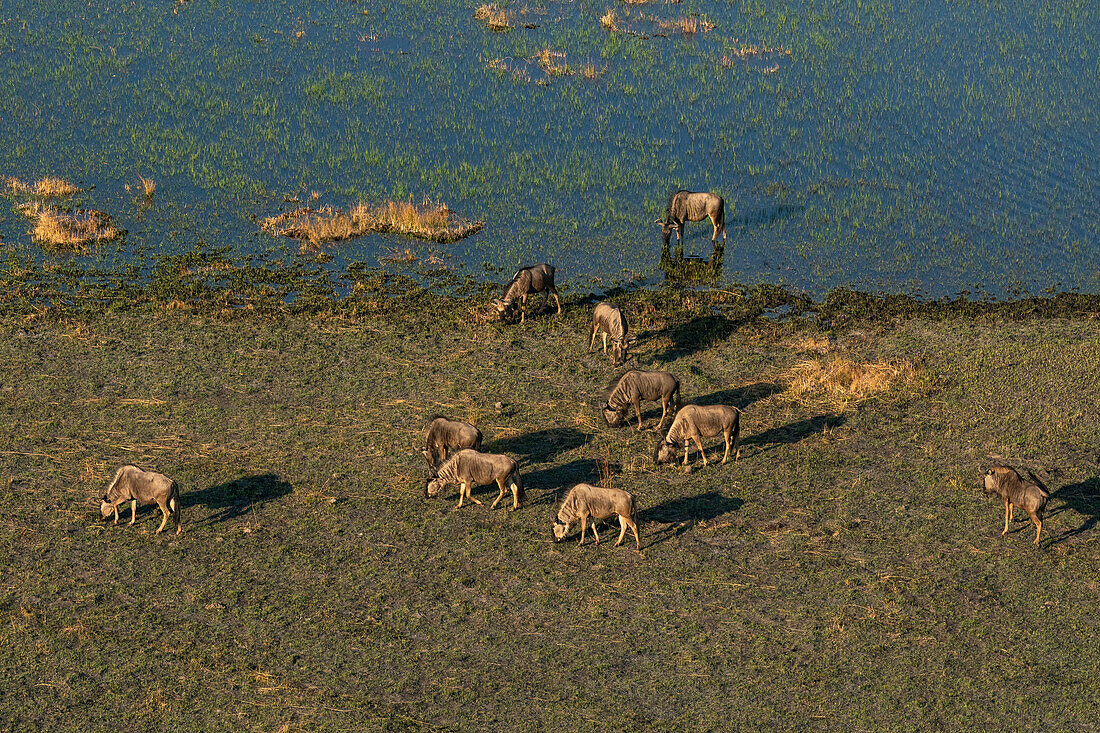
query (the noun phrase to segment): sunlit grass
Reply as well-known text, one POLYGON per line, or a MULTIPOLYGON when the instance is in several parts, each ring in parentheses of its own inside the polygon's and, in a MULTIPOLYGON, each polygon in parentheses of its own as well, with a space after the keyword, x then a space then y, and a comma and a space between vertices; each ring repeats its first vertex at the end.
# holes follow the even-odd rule
POLYGON ((823 359, 809 359, 798 362, 781 375, 780 380, 786 387, 783 398, 802 404, 823 405, 838 410, 843 410, 851 404, 861 402, 898 384, 912 385, 916 380, 916 372, 910 362, 903 360, 872 362, 857 362, 844 355, 833 355, 823 359))
POLYGON ((262 220, 261 227, 273 235, 302 239, 315 248, 326 242, 343 241, 359 237, 371 232, 404 234, 440 242, 451 242, 470 236, 485 226, 482 221, 470 221, 456 214, 444 204, 426 199, 419 207, 410 201, 388 201, 375 207, 360 203, 347 212, 327 206, 317 210, 304 208, 262 220))
POLYGON ((66 211, 54 206, 45 206, 39 202, 18 207, 23 214, 34 221, 34 226, 30 232, 33 239, 37 242, 57 247, 80 248, 90 244, 114 239, 120 235, 121 231, 112 225, 109 215, 101 211, 93 210, 82 210, 66 211))
POLYGON ((475 11, 474 18, 483 22, 491 30, 500 32, 512 29, 512 22, 508 13, 502 8, 492 5, 482 4, 475 11))
POLYGON ((4 179, 6 185, 13 193, 33 195, 44 198, 58 198, 70 196, 79 193, 81 189, 65 179, 54 177, 45 177, 32 182, 25 182, 15 178, 8 178, 4 179))

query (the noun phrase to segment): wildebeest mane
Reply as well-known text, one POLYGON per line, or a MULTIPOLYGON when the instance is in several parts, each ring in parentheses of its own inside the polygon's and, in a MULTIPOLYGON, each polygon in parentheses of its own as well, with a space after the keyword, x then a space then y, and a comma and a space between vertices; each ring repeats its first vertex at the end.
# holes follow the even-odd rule
POLYGON ((671 215, 671 210, 673 201, 677 194, 682 193, 686 193, 687 191, 683 189, 676 188, 671 191, 669 195, 666 207, 665 220, 667 223, 671 215))

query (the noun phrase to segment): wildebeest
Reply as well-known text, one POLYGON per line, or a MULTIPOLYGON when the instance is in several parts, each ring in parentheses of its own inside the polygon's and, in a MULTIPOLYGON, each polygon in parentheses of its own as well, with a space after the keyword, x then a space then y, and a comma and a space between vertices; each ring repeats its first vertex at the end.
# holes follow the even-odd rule
MULTIPOLYGON (((566 537, 573 522, 580 520, 582 529, 579 544, 583 544, 588 519, 601 520, 617 515, 620 523, 620 534, 615 546, 619 546, 623 541, 628 525, 635 535, 637 549, 640 550, 640 541, 635 516, 635 503, 633 495, 623 490, 595 486, 585 483, 581 483, 574 486, 567 494, 560 507, 554 520, 553 530, 556 541, 560 541, 566 537)), ((599 539, 594 520, 592 527, 598 545, 599 539)))
POLYGON ((553 295, 557 308, 557 314, 561 314, 561 304, 554 282, 555 268, 548 264, 543 263, 523 268, 516 272, 506 289, 503 299, 494 299, 493 303, 499 313, 501 320, 506 320, 517 306, 521 315, 520 323, 524 323, 526 301, 529 294, 543 292, 543 307, 548 304, 549 295, 553 295))
POLYGON ((495 483, 499 486, 499 494, 490 506, 491 511, 504 496, 506 484, 510 484, 510 488, 513 496, 513 510, 519 508, 525 497, 522 481, 518 473, 518 466, 515 460, 505 455, 482 453, 472 449, 464 449, 452 456, 440 467, 436 476, 428 479, 425 485, 425 497, 437 497, 448 484, 459 484, 460 496, 456 509, 463 506, 463 500, 467 498, 481 506, 482 502, 472 497, 471 492, 473 486, 495 483))
POLYGON ((621 376, 602 409, 603 416, 609 427, 619 427, 626 418, 629 406, 633 405, 638 421, 638 429, 641 429, 642 421, 640 410, 640 401, 659 401, 662 405, 662 416, 657 428, 663 425, 667 414, 674 414, 678 408, 680 387, 678 379, 669 372, 629 370, 621 376))
POLYGON ((131 518, 129 525, 135 524, 137 504, 157 504, 162 512, 162 521, 155 533, 159 533, 164 529, 170 514, 174 517, 176 525, 176 535, 181 532, 181 510, 178 485, 175 481, 162 474, 150 471, 145 471, 132 465, 124 465, 117 470, 101 501, 101 515, 104 520, 113 513, 115 525, 119 518, 118 505, 126 501, 131 502, 131 518))
POLYGON ((719 233, 722 237, 723 245, 726 241, 724 205, 723 197, 707 192, 692 192, 680 190, 670 195, 664 220, 656 220, 656 223, 661 225, 664 238, 664 247, 668 246, 672 230, 676 230, 678 246, 682 246, 685 221, 701 221, 709 217, 714 227, 712 243, 716 243, 719 233))
POLYGON ((440 464, 456 451, 469 448, 480 451, 483 437, 479 429, 466 422, 450 420, 438 415, 431 418, 426 429, 422 453, 433 473, 440 464))
POLYGON ((1036 527, 1035 545, 1039 543, 1045 505, 1049 497, 1049 492, 1039 479, 1029 471, 1030 480, 1024 480, 1017 471, 1006 466, 994 465, 983 475, 983 490, 989 496, 1000 496, 1005 506, 1005 523, 1002 535, 1008 533, 1014 507, 1023 507, 1036 527))
POLYGON ((730 452, 732 435, 732 445, 736 452, 735 461, 739 459, 739 421, 740 409, 723 405, 686 405, 678 411, 665 438, 658 443, 654 450, 653 461, 658 464, 672 462, 675 458, 675 448, 681 445, 684 447, 684 466, 688 464, 690 441, 694 440, 702 457, 704 466, 708 464, 701 440, 722 433, 725 441, 725 452, 722 463, 726 463, 730 452))
POLYGON ((607 352, 608 337, 611 336, 612 350, 612 363, 617 366, 625 362, 630 343, 627 336, 629 327, 625 316, 618 306, 606 301, 597 304, 593 312, 592 332, 588 349, 591 353, 597 334, 603 334, 603 353, 607 352))

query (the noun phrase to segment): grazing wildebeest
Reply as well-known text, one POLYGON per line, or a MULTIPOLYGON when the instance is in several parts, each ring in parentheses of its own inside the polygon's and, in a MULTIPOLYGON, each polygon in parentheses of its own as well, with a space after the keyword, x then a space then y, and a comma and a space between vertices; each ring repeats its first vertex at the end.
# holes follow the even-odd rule
POLYGON ((633 405, 638 421, 638 429, 641 429, 642 421, 640 410, 640 401, 659 401, 662 405, 662 414, 658 429, 663 425, 670 406, 673 415, 678 408, 680 384, 676 377, 666 372, 631 370, 622 375, 602 409, 603 416, 610 427, 619 427, 626 417, 629 406, 633 405))
POLYGON ((101 501, 101 515, 104 520, 113 513, 115 525, 119 518, 118 506, 128 500, 131 504, 131 518, 129 525, 135 524, 137 504, 157 504, 162 512, 162 521, 155 533, 159 533, 164 529, 170 514, 174 517, 176 525, 176 535, 181 532, 181 510, 178 485, 175 481, 160 473, 145 471, 132 465, 124 465, 117 470, 101 501))
MULTIPOLYGON (((588 519, 601 520, 617 515, 620 523, 620 534, 615 546, 619 546, 623 541, 628 525, 632 530, 636 539, 636 547, 640 551, 640 541, 635 516, 635 504, 633 495, 623 490, 594 486, 584 482, 576 485, 569 491, 561 505, 554 520, 553 530, 556 541, 560 541, 566 537, 573 522, 580 520, 582 529, 579 544, 583 544, 588 519)), ((592 527, 598 545, 599 539, 594 520, 592 527)))
POLYGON ((988 469, 983 478, 983 490, 988 496, 1000 496, 1005 506, 1005 523, 1002 535, 1008 533, 1014 507, 1023 507, 1036 527, 1036 536, 1033 544, 1038 544, 1040 536, 1045 505, 1049 497, 1049 493, 1039 479, 1029 471, 1030 480, 1024 480, 1017 471, 1006 466, 995 465, 988 469))
POLYGON ((513 500, 513 510, 519 508, 525 496, 516 460, 504 455, 482 453, 472 449, 464 449, 455 454, 440 467, 436 476, 425 483, 425 497, 437 497, 448 484, 459 484, 460 496, 456 509, 463 506, 463 500, 467 498, 481 506, 482 502, 472 497, 471 492, 473 486, 495 483, 500 487, 498 496, 489 507, 491 511, 503 497, 506 484, 510 484, 513 500))
POLYGON ((702 457, 704 466, 708 464, 701 440, 722 433, 725 441, 725 452, 722 463, 727 463, 731 445, 736 450, 735 461, 739 459, 739 418, 740 412, 737 408, 723 405, 686 405, 678 411, 666 436, 654 449, 653 459, 656 464, 668 463, 675 460, 675 448, 682 444, 684 448, 684 466, 688 464, 690 441, 694 440, 702 457))
POLYGON ((608 336, 611 336, 612 350, 612 363, 617 366, 625 362, 630 343, 627 337, 629 328, 626 318, 618 306, 605 301, 597 304, 593 312, 593 329, 588 350, 592 351, 597 334, 602 334, 603 340, 603 352, 607 353, 608 336))
POLYGON ((542 263, 532 266, 523 268, 516 272, 512 280, 506 289, 503 299, 494 299, 493 303, 499 313, 501 320, 506 320, 512 313, 514 309, 518 307, 521 315, 520 323, 524 323, 526 301, 529 294, 541 292, 544 294, 543 301, 543 307, 547 306, 549 297, 552 293, 557 307, 557 313, 561 314, 561 304, 554 282, 555 268, 548 264, 542 263))
POLYGON ((684 234, 684 224, 688 221, 701 221, 709 217, 714 227, 712 244, 716 243, 719 233, 726 244, 724 201, 722 197, 712 193, 681 190, 671 194, 666 210, 665 220, 656 220, 656 223, 661 225, 664 238, 664 246, 668 247, 671 234, 674 228, 677 234, 677 243, 681 248, 684 234))
POLYGON ((471 448, 480 451, 482 440, 482 433, 474 426, 468 423, 459 421, 453 421, 438 415, 431 418, 426 430, 422 452, 430 468, 434 472, 440 463, 446 460, 450 454, 462 449, 471 448))

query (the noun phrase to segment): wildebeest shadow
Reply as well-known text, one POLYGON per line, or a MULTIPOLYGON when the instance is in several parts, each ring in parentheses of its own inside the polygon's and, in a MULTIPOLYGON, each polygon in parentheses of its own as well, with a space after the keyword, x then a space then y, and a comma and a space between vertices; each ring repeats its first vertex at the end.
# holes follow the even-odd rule
POLYGON ((816 433, 822 433, 827 429, 831 429, 841 426, 847 421, 843 415, 827 414, 817 416, 750 435, 740 442, 744 445, 753 445, 762 446, 756 453, 760 453, 775 449, 780 445, 796 443, 816 433))
POLYGON ((253 476, 247 476, 197 491, 184 493, 181 498, 185 507, 198 505, 204 506, 213 512, 201 524, 211 524, 235 519, 245 514, 254 508, 267 502, 289 494, 293 490, 293 486, 272 473, 253 476))
POLYGON ((643 510, 638 515, 638 521, 646 523, 653 522, 670 525, 656 533, 656 539, 649 543, 652 545, 680 535, 687 531, 694 522, 709 521, 729 512, 740 510, 744 503, 742 499, 734 497, 727 497, 715 491, 711 491, 697 496, 676 498, 643 510))
POLYGON ((692 319, 686 323, 675 325, 651 335, 664 335, 670 339, 671 345, 665 350, 654 357, 655 361, 665 363, 690 356, 728 338, 738 327, 740 322, 720 315, 703 315, 692 319))
POLYGON ((685 401, 699 405, 731 405, 743 410, 756 401, 764 399, 784 389, 778 384, 766 382, 758 382, 749 385, 723 390, 706 395, 697 396, 685 401))
POLYGON ((549 461, 561 453, 567 452, 584 445, 587 435, 573 427, 557 427, 526 433, 521 435, 494 440, 486 449, 490 452, 524 456, 529 462, 538 463, 549 461))
POLYGON ((1093 529, 1100 520, 1100 478, 1095 477, 1079 483, 1065 486, 1052 492, 1051 499, 1059 499, 1063 504, 1047 514, 1047 518, 1054 516, 1068 510, 1072 510, 1083 517, 1083 521, 1078 527, 1070 529, 1060 535, 1049 540, 1048 546, 1064 541, 1093 529))
MULTIPOLYGON (((598 485, 601 480, 600 466, 597 460, 591 458, 575 459, 567 463, 529 472, 522 474, 525 490, 542 491, 542 496, 528 502, 531 504, 554 503, 564 497, 565 493, 577 483, 587 483, 598 485)), ((621 464, 609 463, 608 470, 612 473, 621 472, 621 464)))

